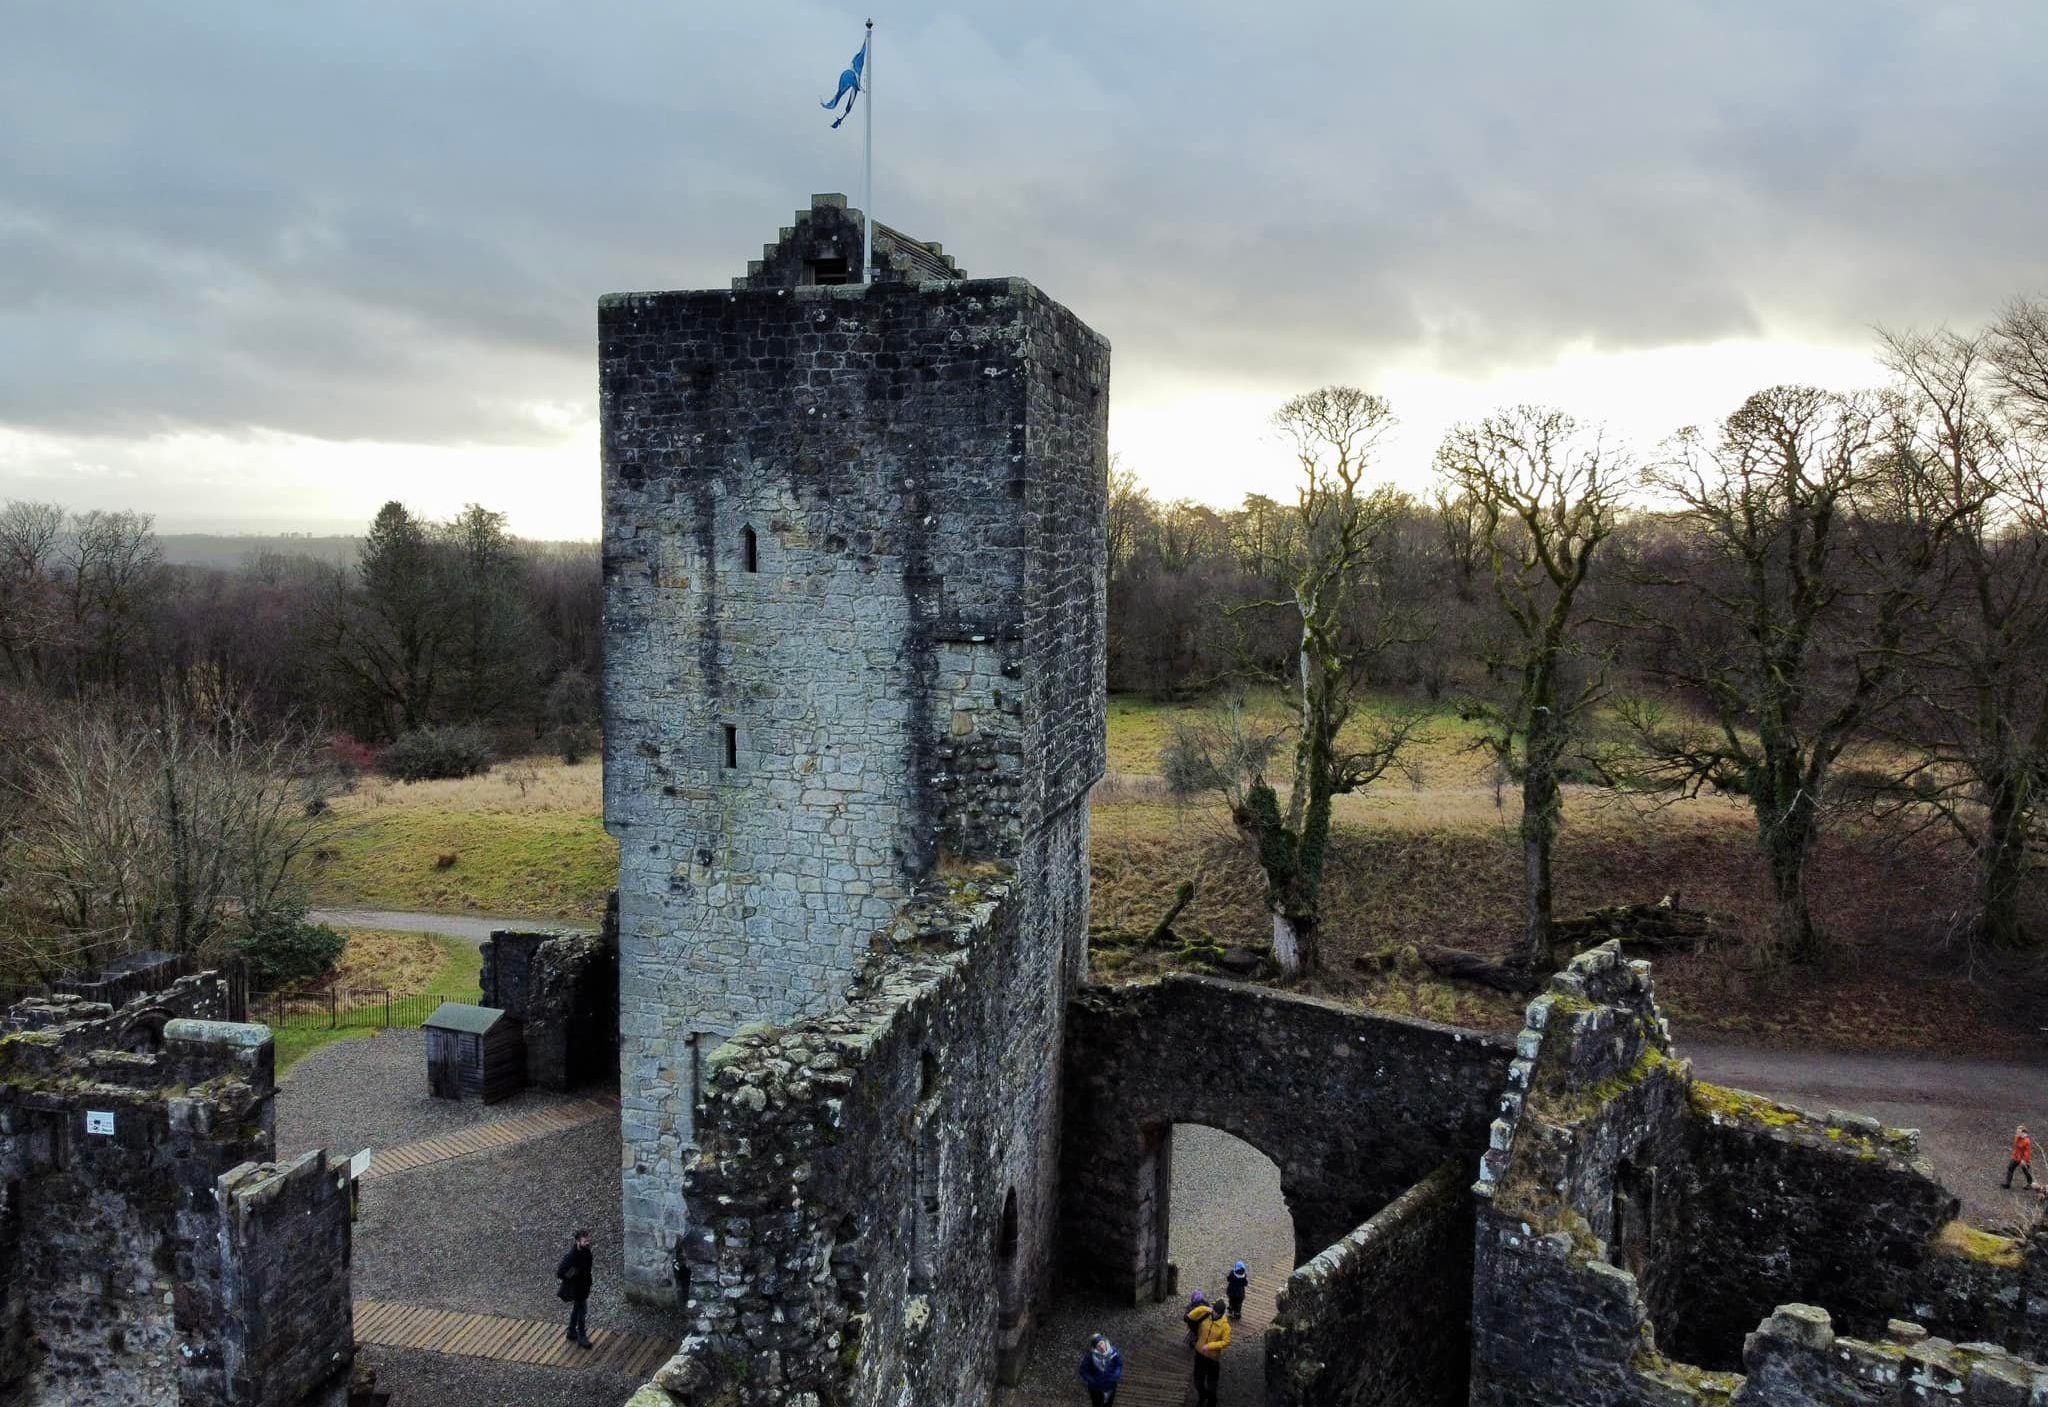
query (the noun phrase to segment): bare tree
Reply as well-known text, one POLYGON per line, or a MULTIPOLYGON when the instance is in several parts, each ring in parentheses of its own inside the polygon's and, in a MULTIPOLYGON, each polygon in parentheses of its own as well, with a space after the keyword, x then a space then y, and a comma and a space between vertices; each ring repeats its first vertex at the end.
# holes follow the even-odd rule
POLYGON ((78 703, 53 705, 27 760, 12 779, 19 813, 8 843, 9 882, 0 911, 0 954, 15 976, 43 977, 104 954, 148 946, 191 952, 216 949, 232 932, 301 897, 302 860, 332 827, 324 805, 329 782, 309 739, 292 729, 259 729, 236 698, 196 689, 166 695, 152 711, 78 703))
POLYGON ((10 500, 0 512, 0 653, 15 684, 41 684, 48 678, 52 655, 67 640, 66 613, 54 571, 66 516, 58 505, 10 500))
POLYGON ((1782 955, 1808 961, 1827 951, 1808 904, 1806 879, 1835 765, 1860 728, 1890 700, 1899 679, 1906 632, 1939 531, 1892 532, 1863 513, 1878 493, 1885 459, 1895 436, 1895 407, 1884 398, 1786 386, 1758 392, 1726 420, 1714 439, 1683 431, 1670 458, 1649 470, 1646 481, 1678 504, 1678 520, 1698 551, 1679 576, 1646 575, 1631 619, 1659 644, 1652 671, 1710 710, 1711 727, 1689 727, 1640 699, 1621 708, 1647 760, 1638 780, 1690 794, 1707 785, 1748 798, 1775 897, 1774 936, 1782 955))
POLYGON ((105 512, 95 510, 76 515, 57 552, 69 589, 73 631, 86 656, 82 663, 82 680, 113 688, 123 685, 134 647, 145 637, 149 614, 163 579, 163 557, 151 516, 130 511, 105 512))
POLYGON ((1581 732, 1583 717, 1604 695, 1605 673, 1598 669, 1571 674, 1587 658, 1578 601, 1596 550, 1615 528, 1626 462, 1560 410, 1520 405, 1451 431, 1437 457, 1439 471, 1457 495, 1439 495, 1439 504, 1457 504, 1470 511, 1476 546, 1488 564, 1496 596, 1512 630, 1500 662, 1518 683, 1507 701, 1469 700, 1460 712, 1483 725, 1485 745, 1522 788, 1521 838, 1525 869, 1523 959, 1532 967, 1556 965, 1552 949, 1552 870, 1555 842, 1563 821, 1559 766, 1581 732))
POLYGON ((1280 408, 1273 420, 1301 467, 1294 532, 1282 538, 1265 567, 1288 595, 1238 609, 1240 617, 1264 611, 1283 612, 1298 625, 1298 644, 1289 669, 1268 671, 1246 656, 1244 668, 1278 686, 1288 698, 1297 724, 1291 777, 1285 807, 1259 764, 1231 794, 1234 824, 1256 851, 1266 880, 1276 962, 1288 974, 1315 970, 1321 894, 1334 797, 1360 790, 1380 778, 1419 729, 1414 714, 1362 720, 1348 737, 1358 693, 1385 652, 1409 636, 1402 619, 1379 607, 1376 567, 1384 535, 1405 505, 1392 488, 1367 489, 1365 481, 1375 448, 1393 419, 1387 402, 1354 387, 1330 386, 1296 397, 1280 408))
POLYGON ((1992 328, 1983 350, 1996 369, 2005 410, 2018 423, 2036 435, 2048 435, 2048 303, 2020 297, 2008 305, 1992 328))
POLYGON ((1927 597, 1916 704, 1899 736, 1925 760, 1901 779, 1915 809, 1930 810, 1970 848, 1979 872, 1974 930, 1996 947, 2027 947, 2021 900, 2031 835, 2048 781, 2048 495, 2048 445, 2015 408, 1993 351, 2028 364, 1998 337, 1882 332, 1882 355, 1897 376, 1910 413, 1889 466, 1900 517, 1928 515, 1948 529, 1942 574, 1927 597))

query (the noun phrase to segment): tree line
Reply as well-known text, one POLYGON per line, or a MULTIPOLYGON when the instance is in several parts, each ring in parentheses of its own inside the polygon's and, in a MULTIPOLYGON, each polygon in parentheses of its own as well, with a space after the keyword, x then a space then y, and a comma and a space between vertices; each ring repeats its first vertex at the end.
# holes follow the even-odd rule
POLYGON ((1312 968, 1332 799, 1377 782, 1426 729, 1423 711, 1359 714, 1369 689, 1451 701, 1520 790, 1526 921, 1516 961, 1533 973, 1557 965, 1551 874, 1564 783, 1583 780, 1659 801, 1715 790, 1747 801, 1774 898, 1773 948, 1789 961, 1826 957, 1831 941, 1807 901, 1809 865, 1822 831, 1848 808, 1908 829, 1935 829, 1964 848, 1977 879, 1968 933, 2003 948, 2033 947, 2045 936, 2035 915, 2048 739, 2048 306, 2021 299, 1982 332, 1880 335, 1889 384, 1864 393, 1785 385, 1756 392, 1716 426, 1685 429, 1649 453, 1632 453, 1558 408, 1514 406, 1451 430, 1436 456, 1436 490, 1425 500, 1373 483, 1370 469, 1393 408, 1358 387, 1327 387, 1286 402, 1274 419, 1301 468, 1292 505, 1254 496, 1233 512, 1155 502, 1127 475, 1113 483, 1110 538, 1112 682, 1166 696, 1233 680, 1262 680, 1288 697, 1294 727, 1261 735, 1238 712, 1180 732, 1161 767, 1178 792, 1220 791, 1266 875, 1276 957, 1291 972, 1312 968))
POLYGON ((317 972, 339 956, 341 939, 307 920, 306 859, 328 832, 328 801, 368 765, 408 778, 477 772, 496 754, 549 749, 578 760, 596 748, 601 586, 595 548, 526 544, 508 534, 503 516, 477 506, 434 523, 393 502, 378 511, 352 564, 263 552, 231 569, 168 564, 148 516, 131 512, 68 513, 56 505, 13 501, 0 508, 0 989, 16 990, 139 947, 247 958, 260 982, 317 972))
MULTIPOLYGON (((1657 801, 1713 789, 1747 801, 1776 903, 1775 945, 1794 960, 1828 952, 1805 895, 1814 845, 1844 807, 1959 842, 1978 876, 1970 932, 2004 948, 2032 947, 2048 724, 2048 307, 2022 300, 1981 332, 1883 335, 1890 384, 1869 393, 1778 386, 1648 452, 1629 451, 1558 408, 1512 406, 1451 431, 1426 495, 1380 483, 1377 456, 1394 408, 1360 388, 1328 387, 1289 400, 1274 419, 1299 468, 1292 500, 1252 494, 1233 510, 1155 498, 1121 465, 1111 472, 1107 547, 1110 687, 1164 698, 1219 697, 1250 681, 1282 691, 1295 721, 1283 735, 1228 711, 1176 738, 1160 765, 1176 789, 1222 791, 1266 875, 1276 952, 1288 967, 1312 967, 1333 801, 1400 769, 1436 707, 1455 707, 1520 792, 1526 903, 1520 957, 1532 970, 1557 961, 1550 872, 1566 783, 1590 781, 1657 801), (1391 695, 1414 708, 1360 707, 1391 695)), ((268 855, 303 847, 271 828, 216 883, 199 860, 186 781, 212 749, 217 833, 253 836, 284 794, 311 818, 350 770, 380 758, 407 777, 484 766, 493 750, 587 752, 597 739, 602 587, 597 548, 526 544, 478 505, 440 523, 387 503, 349 564, 264 552, 231 569, 168 565, 147 517, 15 502, 0 514, 0 930, 76 934, 78 943, 205 945, 294 900, 290 882, 267 886, 268 855), (170 891, 106 869, 159 855, 170 891)), ((39 971, 77 954, 36 938, 39 971)))
POLYGON ((169 565, 147 514, 66 511, 56 505, 14 501, 0 508, 0 682, 45 697, 116 699, 151 696, 168 679, 208 674, 244 696, 256 717, 312 721, 378 746, 422 727, 469 726, 487 730, 515 749, 595 735, 601 588, 595 545, 539 545, 512 537, 501 514, 474 505, 445 522, 428 521, 396 502, 386 504, 368 526, 355 562, 343 564, 267 551, 231 568, 169 565))

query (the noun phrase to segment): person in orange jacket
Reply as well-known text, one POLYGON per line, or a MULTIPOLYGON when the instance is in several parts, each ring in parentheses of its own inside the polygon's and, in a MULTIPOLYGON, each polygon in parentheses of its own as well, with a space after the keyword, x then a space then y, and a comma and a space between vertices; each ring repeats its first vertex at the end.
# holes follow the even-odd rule
POLYGON ((1200 1306, 1188 1316, 1196 1325, 1194 1380, 1197 1407, 1216 1407, 1220 1380, 1220 1357, 1232 1340, 1232 1329, 1227 1316, 1207 1306, 1200 1306))
POLYGON ((2015 1171, 2024 1172, 2028 1188, 2035 1186, 2031 1170, 2033 1147, 2031 1139, 2026 1128, 2022 1124, 2016 1130, 2011 1149, 2011 1157, 2004 1181, 2004 1187, 2011 1188, 2015 1171))

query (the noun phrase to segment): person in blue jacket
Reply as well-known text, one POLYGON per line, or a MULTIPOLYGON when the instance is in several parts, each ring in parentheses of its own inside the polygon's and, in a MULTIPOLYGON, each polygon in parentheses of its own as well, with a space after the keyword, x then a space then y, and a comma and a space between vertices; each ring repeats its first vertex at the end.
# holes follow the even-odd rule
POLYGON ((1123 1370, 1122 1354, 1101 1333, 1091 1337, 1088 1351, 1079 1362, 1079 1376, 1090 1394, 1091 1407, 1113 1407, 1123 1370))

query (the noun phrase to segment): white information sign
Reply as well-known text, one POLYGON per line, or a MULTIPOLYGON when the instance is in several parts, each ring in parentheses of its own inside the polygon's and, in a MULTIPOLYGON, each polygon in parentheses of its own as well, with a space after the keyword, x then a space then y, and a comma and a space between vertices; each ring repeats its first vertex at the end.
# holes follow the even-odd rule
POLYGON ((87 1111, 85 1117, 85 1128, 88 1135, 112 1136, 115 1131, 115 1114, 111 1111, 87 1111))

